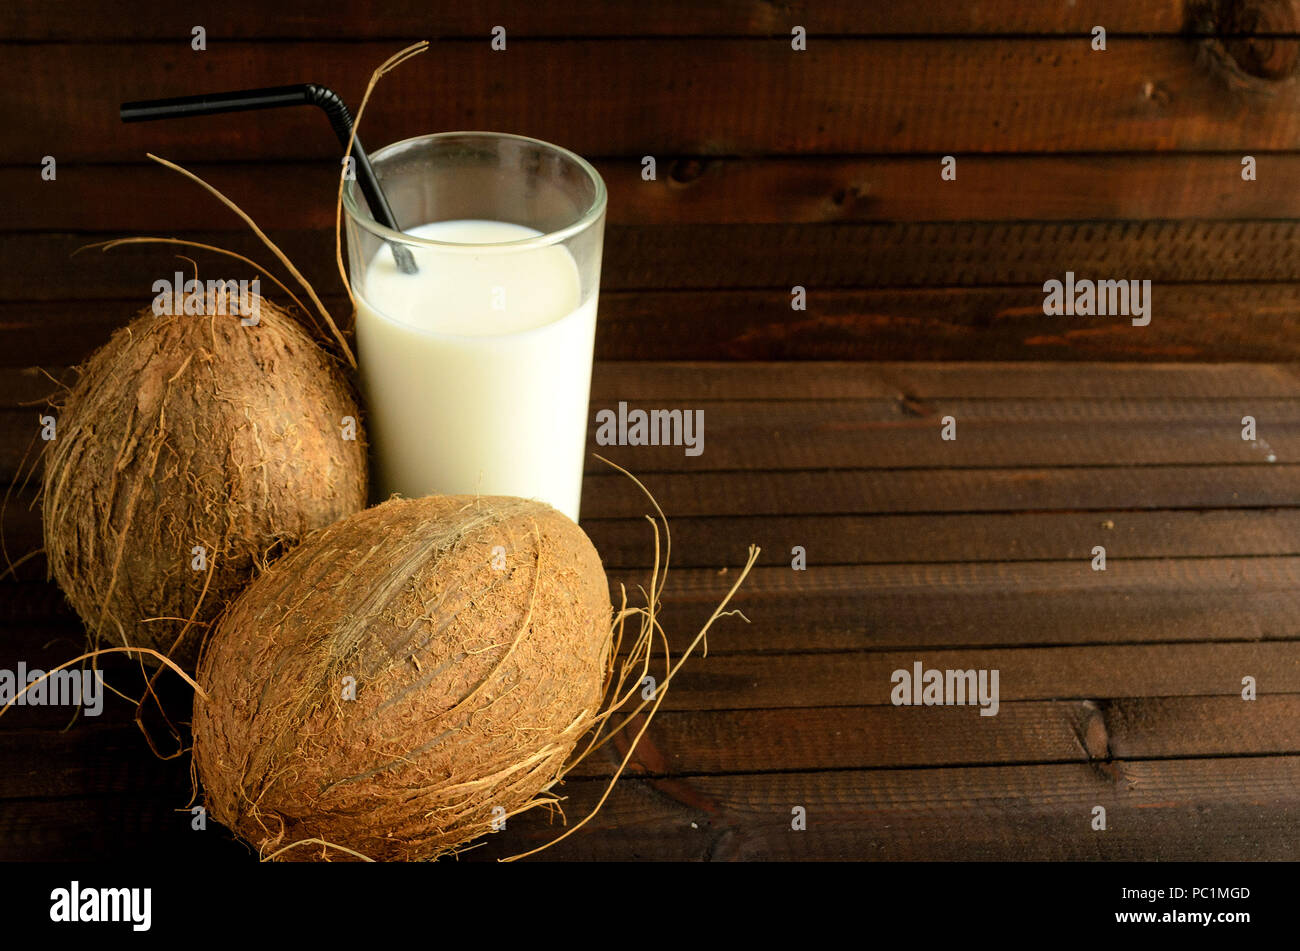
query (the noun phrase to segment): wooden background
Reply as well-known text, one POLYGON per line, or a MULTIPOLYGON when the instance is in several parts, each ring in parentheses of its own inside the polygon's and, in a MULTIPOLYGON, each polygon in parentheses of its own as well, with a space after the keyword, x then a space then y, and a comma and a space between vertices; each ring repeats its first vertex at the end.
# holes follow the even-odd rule
POLYGON ((190 183, 144 161, 146 150, 188 165, 237 199, 338 302, 331 247, 334 141, 322 116, 302 110, 123 127, 115 116, 122 100, 309 80, 329 84, 355 106, 374 65, 415 38, 435 37, 433 49, 387 78, 363 127, 370 146, 437 129, 502 129, 559 142, 595 160, 611 189, 598 356, 608 359, 1262 359, 1295 357, 1300 263, 1300 94, 1291 76, 1296 39, 1234 40, 1241 26, 1294 33, 1300 20, 1284 0, 1228 3, 1213 17, 1177 1, 1075 3, 1053 0, 957 0, 941 3, 721 3, 589 4, 581 14, 523 1, 480 5, 416 2, 314 6, 235 0, 184 11, 167 2, 17 2, 0 9, 3 140, 0 144, 0 255, 12 264, 0 276, 4 360, 62 364, 84 355, 144 297, 159 268, 156 250, 68 258, 80 244, 125 233, 190 234, 252 249, 239 222, 190 183), (1155 281, 1157 334, 1111 319, 1078 327, 1041 320, 1042 281, 1067 271, 1155 281), (793 315, 788 294, 795 283, 810 289, 810 310, 793 315), (59 160, 58 184, 40 182, 37 162, 47 154, 59 160), (508 28, 508 51, 492 53, 487 36, 496 23, 508 28), (940 182, 939 158, 957 157, 958 181, 940 182), (791 25, 808 28, 807 52, 790 50, 791 25), (658 181, 640 180, 641 156, 657 157, 658 181), (1242 155, 1257 157, 1258 181, 1241 181, 1242 155), (207 28, 207 52, 190 49, 190 28, 207 28), (1107 51, 1089 48, 1094 24, 1107 28, 1107 51))
MULTIPOLYGON (((0 6, 0 255, 0 467, 11 482, 32 436, 45 377, 81 360, 142 304, 171 260, 160 250, 71 253, 86 243, 127 234, 173 234, 265 256, 234 217, 190 183, 143 160, 147 150, 187 165, 240 202, 341 310, 332 246, 335 144, 321 115, 296 111, 123 127, 115 117, 120 101, 308 80, 328 84, 355 106, 372 67, 415 38, 434 37, 433 49, 384 80, 362 129, 370 147, 435 129, 497 129, 553 140, 592 158, 611 189, 593 406, 625 399, 708 408, 707 453, 697 461, 663 449, 611 452, 645 478, 673 519, 677 557, 668 615, 678 645, 727 586, 750 540, 766 549, 741 603, 755 623, 730 627, 685 678, 603 817, 554 853, 573 858, 1296 858, 1300 853, 1300 662, 1293 639, 1300 616, 1300 509, 1295 508, 1300 446, 1300 313, 1300 16, 1292 2, 953 0, 944 3, 596 2, 578 14, 534 2, 309 5, 233 0, 188 12, 171 3, 74 1, 0 6), (889 671, 919 658, 931 666, 1002 668, 1003 712, 986 720, 963 708, 915 712, 887 706, 889 671), (1154 281, 1154 320, 1043 318, 1042 281, 1065 274, 1154 281), (1087 833, 1089 810, 1102 802, 1118 820, 1111 835, 1087 833), (788 833, 790 804, 805 803, 814 822, 804 837, 788 833), (1262 700, 1248 706, 1237 697, 1243 672, 1261 676, 1262 700), (1239 439, 1243 413, 1264 420, 1263 445, 1239 439), (961 417, 957 444, 937 439, 939 417, 961 417), (1112 549, 1108 573, 1087 570, 1096 543, 1112 549), (793 544, 808 547, 810 571, 789 570, 793 544), (942 155, 957 157, 957 182, 939 180, 942 155), (793 284, 808 288, 808 311, 790 311, 793 284), (490 51, 489 30, 507 27, 508 52, 490 51), (658 181, 641 181, 641 156, 656 156, 658 181), (58 159, 58 181, 40 181, 43 155, 58 159), (807 52, 789 48, 794 24, 808 28, 807 52), (1258 159, 1258 181, 1241 181, 1242 156, 1258 159), (189 48, 193 25, 207 28, 208 51, 189 48), (1092 26, 1107 28, 1107 50, 1090 49, 1092 26)), ((149 757, 121 701, 109 716, 62 733, 63 713, 20 709, 0 724, 0 859, 140 854, 242 858, 240 846, 187 832, 185 767, 149 757)), ((82 633, 36 557, 0 586, 1 666, 71 657, 82 633)), ((648 552, 641 505, 626 483, 591 465, 582 518, 615 581, 641 581, 648 552)), ((41 545, 31 487, 16 490, 3 519, 11 556, 41 545)), ((604 762, 569 784, 575 816, 600 790, 604 762)), ((521 820, 517 834, 476 854, 491 856, 542 840, 546 827, 521 820)))

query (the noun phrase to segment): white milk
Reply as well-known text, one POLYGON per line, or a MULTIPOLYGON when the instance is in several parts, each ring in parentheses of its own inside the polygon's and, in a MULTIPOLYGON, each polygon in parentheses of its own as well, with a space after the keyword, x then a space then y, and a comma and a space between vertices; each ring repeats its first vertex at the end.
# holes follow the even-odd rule
MULTIPOLYGON (((368 267, 363 288, 357 288, 357 340, 379 491, 385 498, 394 491, 410 498, 432 494, 504 494, 544 500, 576 521, 579 510, 597 300, 594 288, 584 303, 577 266, 565 247, 553 245, 521 252, 503 248, 412 248, 418 274, 398 272, 389 247, 381 249, 368 267)), ((540 233, 524 226, 497 221, 454 220, 408 228, 408 234, 444 242, 487 244, 520 240, 540 233)))

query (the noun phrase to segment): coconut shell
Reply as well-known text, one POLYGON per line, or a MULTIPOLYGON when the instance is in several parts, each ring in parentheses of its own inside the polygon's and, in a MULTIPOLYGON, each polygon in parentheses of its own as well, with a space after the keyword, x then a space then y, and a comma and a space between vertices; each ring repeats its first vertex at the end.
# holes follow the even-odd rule
POLYGON ((268 569, 232 604, 205 647, 198 679, 209 700, 196 695, 193 721, 194 763, 210 815, 268 855, 286 847, 285 859, 348 859, 348 852, 319 845, 325 841, 377 860, 422 860, 436 857, 492 829, 492 823, 522 810, 556 782, 576 743, 600 711, 610 660, 611 608, 607 580, 595 548, 575 522, 543 503, 507 497, 442 496, 386 502, 323 530, 268 569))
POLYGON ((44 540, 51 572, 96 641, 153 648, 192 668, 207 623, 245 586, 261 562, 308 533, 363 508, 368 498, 364 435, 344 439, 344 417, 360 418, 357 402, 343 372, 291 317, 268 300, 257 299, 259 323, 244 327, 238 315, 157 316, 148 308, 88 360, 58 416, 57 437, 47 450, 43 487, 44 540))

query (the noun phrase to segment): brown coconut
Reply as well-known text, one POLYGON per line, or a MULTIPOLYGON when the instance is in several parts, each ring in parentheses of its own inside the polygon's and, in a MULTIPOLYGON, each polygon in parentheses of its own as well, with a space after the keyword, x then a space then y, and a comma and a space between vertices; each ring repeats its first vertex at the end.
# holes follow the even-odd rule
POLYGON ((57 418, 57 436, 47 451, 43 487, 44 539, 51 572, 97 642, 153 648, 192 668, 206 625, 249 580, 258 564, 311 531, 365 507, 367 487, 364 435, 344 439, 345 416, 360 421, 358 406, 344 373, 293 319, 268 300, 256 298, 258 323, 245 327, 226 301, 195 295, 205 315, 157 316, 148 308, 89 358, 57 418))
POLYGON ((204 650, 198 680, 210 699, 195 697, 193 759, 210 814, 268 855, 291 859, 349 859, 348 850, 376 860, 432 859, 492 829, 493 820, 515 815, 555 783, 576 743, 600 711, 610 660, 611 608, 606 577, 595 549, 577 524, 545 504, 508 497, 441 496, 412 500, 394 499, 325 529, 264 572, 227 611, 204 650))

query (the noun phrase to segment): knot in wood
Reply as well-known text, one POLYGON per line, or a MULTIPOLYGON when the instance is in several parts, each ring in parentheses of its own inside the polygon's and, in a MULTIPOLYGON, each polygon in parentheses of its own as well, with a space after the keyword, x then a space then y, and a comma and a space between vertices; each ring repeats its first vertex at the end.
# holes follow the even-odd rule
POLYGON ((1291 77, 1296 71, 1300 56, 1300 0, 1197 0, 1189 6, 1190 30, 1215 48, 1223 67, 1248 80, 1274 82, 1291 77))

